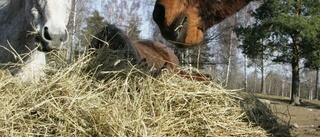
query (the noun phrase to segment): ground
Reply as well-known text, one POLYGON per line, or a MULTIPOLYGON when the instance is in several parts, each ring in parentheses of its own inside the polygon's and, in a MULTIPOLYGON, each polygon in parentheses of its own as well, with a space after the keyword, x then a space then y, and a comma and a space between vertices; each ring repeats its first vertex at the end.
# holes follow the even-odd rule
POLYGON ((316 100, 302 100, 301 106, 295 106, 289 105, 290 99, 286 98, 272 96, 256 95, 260 98, 262 98, 270 101, 270 108, 278 117, 287 122, 291 125, 290 132, 292 136, 297 137, 320 137, 320 101, 316 100))

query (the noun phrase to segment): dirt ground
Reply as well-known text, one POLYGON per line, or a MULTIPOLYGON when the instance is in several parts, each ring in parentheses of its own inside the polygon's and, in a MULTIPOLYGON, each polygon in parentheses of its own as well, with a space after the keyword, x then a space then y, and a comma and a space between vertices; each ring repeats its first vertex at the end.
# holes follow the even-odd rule
POLYGON ((285 98, 270 96, 266 96, 258 95, 259 99, 260 98, 266 99, 270 101, 270 106, 269 106, 273 112, 275 114, 280 118, 285 121, 290 125, 291 125, 290 132, 292 136, 297 137, 320 137, 320 101, 314 100, 302 100, 301 106, 295 106, 289 105, 290 100, 289 98, 285 98))

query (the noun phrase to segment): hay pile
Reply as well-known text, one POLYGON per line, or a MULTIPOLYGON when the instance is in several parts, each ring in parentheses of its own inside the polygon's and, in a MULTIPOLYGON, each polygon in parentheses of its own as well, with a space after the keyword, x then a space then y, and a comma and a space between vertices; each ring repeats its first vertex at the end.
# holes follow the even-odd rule
POLYGON ((26 85, 20 84, 5 71, 0 71, 0 135, 5 136, 95 136, 157 136, 155 137, 167 136, 267 136, 266 131, 249 122, 245 122, 247 118, 245 111, 240 106, 239 99, 237 92, 230 92, 225 90, 218 85, 212 82, 197 82, 184 79, 171 73, 167 73, 157 78, 152 77, 147 73, 145 73, 134 67, 113 72, 109 71, 103 73, 107 79, 98 80, 82 70, 90 62, 90 58, 85 57, 61 69, 51 69, 47 78, 42 80, 40 84, 26 85), (122 76, 117 76, 120 72, 122 76))

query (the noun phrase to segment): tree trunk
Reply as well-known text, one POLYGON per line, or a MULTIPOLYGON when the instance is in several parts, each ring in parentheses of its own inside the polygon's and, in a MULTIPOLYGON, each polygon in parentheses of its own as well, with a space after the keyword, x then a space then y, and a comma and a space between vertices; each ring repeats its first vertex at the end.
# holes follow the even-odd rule
POLYGON ((248 81, 247 78, 247 65, 248 65, 247 61, 248 59, 246 55, 245 54, 245 59, 244 72, 244 76, 245 74, 244 79, 244 88, 246 92, 247 90, 248 81))
POLYGON ((257 86, 257 79, 258 81, 257 74, 257 67, 255 64, 254 75, 254 93, 258 92, 257 89, 258 91, 257 86))
POLYGON ((181 66, 186 66, 187 63, 186 62, 185 51, 180 48, 175 48, 176 52, 176 54, 180 62, 181 66))
POLYGON ((266 94, 265 89, 265 72, 264 59, 262 59, 261 72, 261 91, 260 92, 264 94, 266 94))
POLYGON ((69 47, 67 51, 67 62, 69 63, 73 62, 74 56, 75 40, 75 36, 76 24, 77 8, 77 0, 74 0, 73 3, 74 4, 73 11, 73 18, 72 33, 72 42, 71 40, 72 44, 69 47))
MULTIPOLYGON (((292 35, 293 47, 293 55, 291 64, 292 66, 292 83, 291 96, 291 100, 290 104, 293 105, 300 105, 300 93, 299 95, 300 87, 300 81, 299 74, 300 70, 299 65, 300 61, 301 53, 299 45, 299 41, 297 35, 292 35)), ((295 8, 295 15, 300 16, 301 14, 301 7, 299 7, 298 4, 295 8)))
POLYGON ((226 84, 225 85, 227 88, 229 80, 230 70, 232 57, 233 52, 232 54, 233 44, 233 34, 235 33, 231 32, 230 35, 230 43, 228 55, 228 60, 226 74, 226 84))
POLYGON ((192 60, 191 56, 190 49, 186 49, 186 53, 187 61, 189 67, 192 66, 192 60))
POLYGON ((271 94, 272 83, 271 80, 270 80, 268 88, 268 95, 275 95, 273 94, 275 93, 271 94))
POLYGON ((284 93, 285 91, 284 90, 284 86, 285 86, 283 81, 281 81, 282 85, 281 86, 281 96, 284 97, 285 97, 284 93))
POLYGON ((229 86, 228 85, 229 78, 230 72, 231 63, 232 55, 232 43, 231 41, 228 55, 228 60, 226 74, 226 78, 225 87, 229 86))
POLYGON ((320 100, 319 91, 318 87, 319 79, 319 68, 317 68, 316 71, 316 81, 315 94, 315 98, 316 100, 320 100))
MULTIPOLYGON (((265 59, 263 58, 265 58, 264 54, 265 56, 264 50, 265 52, 265 48, 262 52, 261 62, 262 60, 261 65, 261 93, 266 94, 266 90, 265 92, 266 89, 265 84, 265 59)), ((267 45, 266 41, 264 40, 262 40, 263 45, 267 45)))
POLYGON ((197 66, 196 64, 197 69, 200 69, 200 65, 201 53, 201 46, 196 47, 198 48, 197 52, 198 50, 197 57, 197 62, 196 60, 197 66))
POLYGON ((291 96, 291 100, 290 104, 293 105, 300 105, 300 101, 299 92, 300 86, 299 71, 300 71, 299 64, 299 59, 293 59, 291 66, 292 64, 292 83, 291 96))
POLYGON ((309 94, 308 99, 311 100, 313 99, 313 89, 311 87, 309 90, 308 96, 309 94))

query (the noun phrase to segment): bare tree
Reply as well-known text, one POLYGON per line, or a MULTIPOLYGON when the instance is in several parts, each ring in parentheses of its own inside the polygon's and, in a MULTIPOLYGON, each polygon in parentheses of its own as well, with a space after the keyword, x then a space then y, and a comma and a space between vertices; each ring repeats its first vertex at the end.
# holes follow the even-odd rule
POLYGON ((83 52, 85 48, 84 49, 85 46, 81 44, 83 43, 81 38, 82 34, 81 30, 84 25, 85 27, 85 18, 89 15, 91 7, 92 0, 73 0, 73 5, 72 10, 73 12, 71 13, 70 20, 68 27, 70 33, 71 39, 68 44, 67 46, 67 50, 66 59, 68 63, 73 62, 74 59, 76 55, 76 52, 83 52))
POLYGON ((72 38, 71 36, 71 41, 72 45, 71 43, 69 47, 67 50, 67 62, 70 63, 73 61, 74 55, 75 40, 76 30, 75 32, 76 28, 76 24, 77 10, 77 2, 78 4, 77 0, 73 0, 73 10, 72 15, 73 13, 72 28, 72 34, 71 32, 72 38))
MULTIPOLYGON (((115 24, 119 27, 123 29, 128 35, 131 33, 132 33, 133 28, 139 28, 137 27, 141 25, 141 16, 139 11, 142 11, 141 3, 142 4, 144 3, 139 0, 135 1, 121 0, 105 0, 104 4, 105 4, 102 10, 102 15, 104 15, 105 19, 108 23, 115 24)), ((137 31, 139 30, 134 30, 137 31)))

